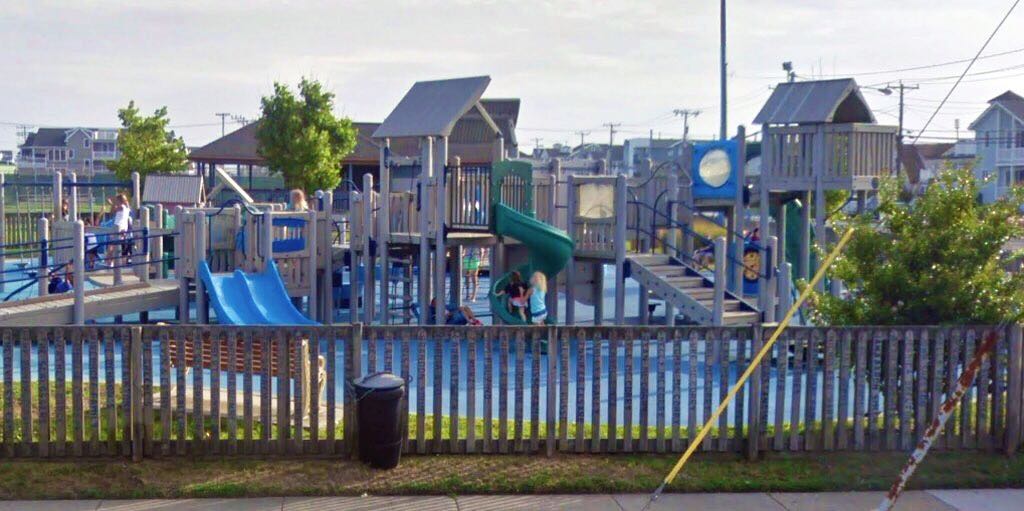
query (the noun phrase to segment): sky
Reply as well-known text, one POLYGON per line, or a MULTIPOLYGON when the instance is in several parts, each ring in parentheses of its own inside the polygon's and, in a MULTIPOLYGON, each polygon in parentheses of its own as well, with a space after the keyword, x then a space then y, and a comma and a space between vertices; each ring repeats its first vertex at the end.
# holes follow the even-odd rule
MULTIPOLYGON (((579 1, 565 0, 473 1, 467 0, 357 1, 80 0, 76 1, 6 0, 0 18, 0 46, 7 72, 0 84, 0 148, 11 149, 18 143, 17 126, 117 126, 117 110, 133 99, 145 112, 167 105, 173 127, 190 146, 200 146, 221 135, 219 111, 251 119, 259 116, 260 97, 271 92, 274 81, 295 85, 303 76, 318 79, 336 94, 336 112, 357 121, 381 121, 415 81, 487 74, 493 79, 485 97, 517 97, 523 99, 518 132, 521 150, 556 143, 579 143, 581 130, 586 141, 606 142, 610 136, 604 123, 622 123, 614 138, 681 136, 682 122, 673 109, 701 109, 701 114, 691 121, 691 137, 714 137, 719 127, 719 4, 712 0, 579 1)), ((1009 7, 1013 0, 830 0, 731 0, 728 4, 728 125, 733 132, 741 123, 754 133, 753 119, 774 84, 786 79, 780 63, 791 60, 799 79, 855 76, 859 84, 877 87, 902 79, 921 88, 907 91, 905 126, 914 133, 922 128, 967 62, 902 72, 894 70, 972 58, 1009 7)), ((973 69, 923 135, 939 140, 953 137, 956 118, 962 130, 985 109, 985 101, 1009 89, 1024 92, 1024 11, 1022 7, 1007 21, 973 69)), ((881 123, 896 124, 897 98, 869 89, 863 91, 881 123)), ((239 122, 228 120, 227 131, 239 128, 239 122)))

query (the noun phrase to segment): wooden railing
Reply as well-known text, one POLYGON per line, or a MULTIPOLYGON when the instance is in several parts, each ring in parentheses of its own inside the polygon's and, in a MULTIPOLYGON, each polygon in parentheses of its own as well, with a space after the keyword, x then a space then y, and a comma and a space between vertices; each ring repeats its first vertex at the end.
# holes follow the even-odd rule
MULTIPOLYGON (((350 453, 358 432, 351 379, 376 371, 392 371, 408 381, 402 417, 410 432, 403 448, 408 453, 678 452, 684 450, 771 331, 758 328, 634 327, 371 327, 348 325, 335 327, 144 326, 0 328, 2 374, 0 456, 9 457, 132 456, 279 454, 319 456, 350 453), (319 362, 312 371, 301 360, 319 362)), ((912 448, 990 327, 871 327, 825 328, 795 327, 787 330, 699 448, 703 451, 742 452, 754 457, 761 451, 906 451, 912 448)), ((941 450, 1013 451, 1021 445, 1022 347, 1020 327, 996 328, 1000 338, 996 352, 982 367, 978 379, 935 446, 941 450)))
POLYGON ((821 168, 822 176, 825 180, 848 178, 875 178, 889 175, 895 165, 896 139, 897 127, 868 124, 835 124, 830 125, 773 126, 765 129, 763 161, 762 166, 764 174, 774 181, 784 180, 809 180, 815 177, 815 168, 821 168))

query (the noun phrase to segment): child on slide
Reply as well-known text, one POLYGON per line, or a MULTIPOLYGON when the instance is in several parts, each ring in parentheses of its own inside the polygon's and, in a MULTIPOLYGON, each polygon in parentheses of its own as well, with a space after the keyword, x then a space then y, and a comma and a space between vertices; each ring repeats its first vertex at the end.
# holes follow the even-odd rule
POLYGON ((526 308, 528 304, 526 299, 527 287, 518 271, 512 271, 509 276, 509 281, 505 288, 495 293, 498 296, 507 295, 509 312, 514 314, 518 314, 523 321, 526 322, 526 308))
POLYGON ((547 317, 545 298, 547 285, 546 277, 542 272, 538 271, 533 273, 530 279, 530 288, 527 292, 527 297, 530 309, 531 321, 534 325, 543 325, 547 317))

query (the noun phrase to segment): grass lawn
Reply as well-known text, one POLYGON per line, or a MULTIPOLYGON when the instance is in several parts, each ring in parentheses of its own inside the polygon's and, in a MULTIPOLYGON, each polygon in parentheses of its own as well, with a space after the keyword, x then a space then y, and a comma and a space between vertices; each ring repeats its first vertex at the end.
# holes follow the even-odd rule
MULTIPOLYGON (((132 463, 118 459, 81 462, 51 461, 10 461, 0 464, 0 499, 218 497, 305 495, 545 493, 647 492, 653 490, 675 462, 675 456, 653 455, 560 455, 549 459, 542 456, 440 456, 406 456, 398 468, 387 472, 369 469, 354 461, 330 459, 302 460, 282 458, 265 460, 241 459, 210 460, 172 459, 132 463)), ((868 453, 837 453, 826 455, 772 455, 752 464, 737 456, 701 455, 689 464, 669 490, 677 492, 716 492, 875 490, 888 488, 906 457, 902 455, 868 453)), ((1009 458, 999 455, 975 453, 934 453, 915 475, 910 488, 1024 487, 1024 456, 1009 458)))

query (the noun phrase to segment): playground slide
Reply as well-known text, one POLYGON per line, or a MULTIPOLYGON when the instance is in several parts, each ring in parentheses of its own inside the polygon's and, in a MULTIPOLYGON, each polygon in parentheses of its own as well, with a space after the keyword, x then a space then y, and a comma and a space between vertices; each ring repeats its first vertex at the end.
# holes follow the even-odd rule
MULTIPOLYGON (((492 212, 494 219, 494 234, 514 238, 526 246, 530 252, 529 263, 516 268, 527 282, 533 271, 540 271, 547 276, 550 285, 564 267, 572 255, 574 244, 571 238, 563 231, 527 215, 518 212, 502 204, 496 204, 492 212)), ((493 281, 489 295, 493 314, 499 317, 507 324, 524 324, 520 317, 509 312, 507 304, 507 296, 496 296, 495 292, 504 288, 508 281, 509 272, 493 281)), ((553 319, 550 313, 549 320, 553 319)))
POLYGON ((212 305, 221 324, 240 325, 314 325, 319 324, 307 318, 293 305, 286 291, 275 264, 271 263, 263 273, 245 273, 239 270, 229 274, 213 274, 204 260, 199 267, 200 276, 205 284, 212 305))

